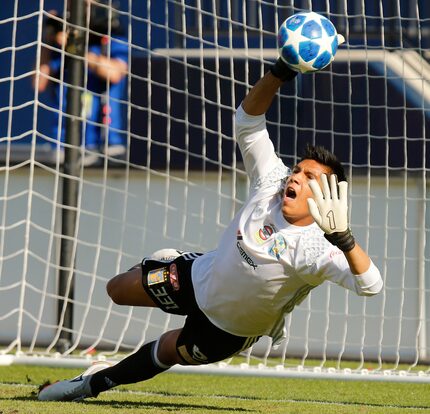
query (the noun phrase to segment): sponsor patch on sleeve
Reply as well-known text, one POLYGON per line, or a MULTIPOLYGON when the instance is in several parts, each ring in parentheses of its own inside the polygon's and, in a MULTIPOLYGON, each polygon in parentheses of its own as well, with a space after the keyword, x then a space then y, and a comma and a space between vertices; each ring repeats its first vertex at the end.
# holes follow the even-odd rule
POLYGON ((170 266, 170 272, 169 276, 170 278, 170 282, 172 286, 173 290, 177 291, 180 288, 178 276, 177 267, 175 263, 172 263, 170 266))
POLYGON ((158 269, 150 270, 147 275, 148 286, 164 282, 167 278, 168 273, 167 268, 163 267, 158 269))

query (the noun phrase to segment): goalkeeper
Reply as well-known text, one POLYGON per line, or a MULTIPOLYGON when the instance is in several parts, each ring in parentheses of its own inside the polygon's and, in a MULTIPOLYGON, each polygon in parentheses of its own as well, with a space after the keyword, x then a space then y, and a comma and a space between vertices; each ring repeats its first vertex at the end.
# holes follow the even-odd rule
POLYGON ((112 366, 105 364, 94 365, 76 379, 57 382, 44 388, 39 393, 39 400, 79 400, 96 395, 115 386, 147 380, 177 364, 188 365, 207 364, 225 359, 251 346, 263 335, 271 336, 275 343, 284 337, 284 317, 314 289, 325 281, 333 282, 360 295, 369 296, 377 294, 383 285, 380 273, 369 257, 355 241, 348 224, 347 185, 344 169, 333 154, 320 147, 308 147, 301 161, 290 171, 276 154, 266 128, 265 114, 281 85, 297 76, 279 59, 248 93, 236 112, 236 136, 251 183, 249 198, 224 233, 216 250, 202 254, 181 252, 171 249, 160 250, 125 273, 116 276, 108 282, 107 291, 114 302, 123 305, 157 307, 167 312, 186 316, 184 327, 164 333, 158 340, 143 345, 138 351, 112 366))

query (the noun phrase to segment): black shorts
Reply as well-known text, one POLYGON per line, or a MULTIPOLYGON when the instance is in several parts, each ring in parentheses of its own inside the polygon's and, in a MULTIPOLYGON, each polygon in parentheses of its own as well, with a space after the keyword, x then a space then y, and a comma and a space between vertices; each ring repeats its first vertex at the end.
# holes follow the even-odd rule
POLYGON ((177 352, 186 365, 196 365, 217 362, 232 356, 250 347, 257 341, 260 337, 246 337, 233 335, 219 328, 212 323, 199 308, 196 301, 191 276, 191 268, 194 261, 200 254, 192 253, 185 253, 171 261, 160 261, 149 259, 143 259, 141 266, 143 287, 159 308, 168 313, 187 316, 177 342, 177 352))

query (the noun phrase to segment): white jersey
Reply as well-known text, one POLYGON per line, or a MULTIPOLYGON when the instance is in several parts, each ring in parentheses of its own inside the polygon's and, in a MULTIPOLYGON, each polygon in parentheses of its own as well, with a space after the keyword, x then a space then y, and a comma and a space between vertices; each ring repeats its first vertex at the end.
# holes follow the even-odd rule
POLYGON ((322 230, 314 223, 307 226, 295 226, 288 223, 282 215, 282 192, 289 170, 276 154, 266 128, 265 116, 249 116, 239 107, 236 114, 236 136, 251 183, 249 198, 225 231, 216 250, 205 254, 195 260, 192 267, 192 278, 197 302, 200 308, 215 326, 235 335, 242 336, 268 335, 279 339, 284 325, 284 316, 305 298, 313 288, 328 280, 362 295, 370 295, 378 293, 383 285, 380 274, 373 262, 367 272, 358 276, 351 273, 344 254, 324 238, 322 230))

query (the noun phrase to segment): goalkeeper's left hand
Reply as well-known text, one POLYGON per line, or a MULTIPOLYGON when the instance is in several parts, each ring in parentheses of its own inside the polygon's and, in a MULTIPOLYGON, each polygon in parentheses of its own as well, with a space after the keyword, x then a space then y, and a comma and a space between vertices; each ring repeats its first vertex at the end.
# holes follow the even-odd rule
POLYGON ((355 245, 355 241, 348 224, 348 212, 347 197, 348 183, 345 181, 338 183, 336 175, 330 175, 330 184, 328 181, 326 174, 321 174, 322 190, 316 180, 310 180, 309 185, 314 195, 314 199, 310 198, 307 200, 310 213, 318 225, 324 232, 324 236, 329 242, 338 247, 343 251, 347 252, 353 249, 355 245))

